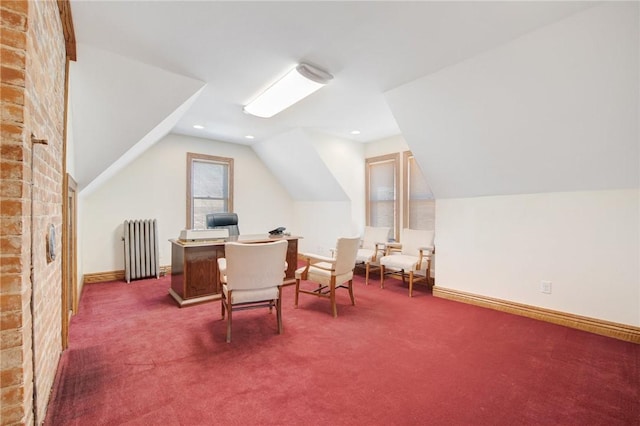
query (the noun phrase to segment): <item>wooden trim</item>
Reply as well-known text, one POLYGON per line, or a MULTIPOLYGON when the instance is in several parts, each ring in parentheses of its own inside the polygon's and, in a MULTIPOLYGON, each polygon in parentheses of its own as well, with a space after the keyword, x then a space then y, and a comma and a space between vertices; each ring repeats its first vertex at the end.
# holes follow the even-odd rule
POLYGON ((62 236, 62 282, 61 297, 62 325, 61 329, 62 335, 62 349, 68 348, 68 335, 70 316, 77 313, 78 307, 77 269, 77 183, 69 174, 65 174, 63 185, 63 213, 62 236), (71 295, 71 314, 69 311, 69 304, 68 302, 71 295))
POLYGON ((410 228, 409 207, 409 160, 412 155, 411 151, 403 151, 402 172, 402 193, 403 191, 402 198, 402 228, 410 228))
POLYGON ((400 185, 400 154, 398 153, 389 154, 367 158, 365 160, 365 199, 366 197, 365 208, 366 219, 365 224, 368 226, 372 226, 370 220, 370 200, 369 196, 370 192, 370 167, 377 163, 390 162, 394 162, 395 180, 395 202, 394 229, 394 237, 397 241, 400 236, 400 224, 401 220, 400 213, 400 199, 402 195, 400 185))
POLYGON ((170 296, 174 299, 180 308, 187 306, 195 305, 216 300, 220 300, 222 296, 221 294, 214 294, 187 299, 184 299, 177 293, 171 288, 169 288, 168 292, 170 296))
POLYGON ((426 178, 415 157, 411 151, 403 151, 403 158, 402 170, 403 178, 403 193, 402 208, 403 224, 402 228, 432 230, 435 228, 425 227, 421 227, 418 224, 425 216, 435 221, 435 198, 426 178), (418 171, 423 180, 430 192, 431 198, 417 199, 415 201, 425 202, 433 205, 420 210, 420 213, 415 217, 416 221, 412 227, 411 206, 411 202, 415 200, 411 198, 410 190, 414 181, 412 181, 411 174, 412 169, 418 171))
MULTIPOLYGON (((118 270, 116 271, 111 271, 94 273, 84 274, 83 277, 83 284, 87 284, 107 282, 114 281, 124 281, 125 277, 125 270, 118 270)), ((164 266, 160 266, 160 276, 171 275, 171 265, 166 265, 164 266)))
POLYGON ((613 338, 639 344, 640 340, 640 327, 623 324, 557 311, 479 295, 473 294, 451 289, 433 286, 433 296, 474 305, 522 316, 552 323, 613 338))
POLYGON ((62 28, 65 40, 66 56, 69 60, 76 61, 76 41, 71 9, 69 0, 57 0, 58 7, 61 20, 62 28))
MULTIPOLYGON (((78 305, 77 276, 77 184, 67 171, 67 152, 69 97, 69 56, 67 55, 65 62, 65 70, 63 128, 62 153, 62 172, 64 177, 62 199, 63 203, 62 218, 62 262, 61 317, 61 341, 63 351, 68 347, 68 340, 70 316, 77 313, 78 305), (71 282, 71 314, 68 309, 69 287, 71 282), (70 206, 70 197, 72 201, 70 206)), ((58 3, 63 25, 65 20, 60 0, 58 3)), ((64 4, 70 16, 70 7, 67 0, 64 4)))
POLYGON ((72 224, 73 230, 72 234, 70 236, 72 243, 72 250, 70 254, 71 264, 71 271, 72 275, 71 279, 72 283, 71 285, 72 291, 72 311, 74 315, 78 312, 79 307, 78 284, 78 280, 77 259, 78 255, 77 234, 77 183, 72 179, 73 183, 73 194, 74 199, 72 224))
POLYGON ((88 284, 105 282, 114 281, 123 281, 125 276, 124 270, 119 271, 114 271, 97 273, 83 274, 83 284, 88 284))

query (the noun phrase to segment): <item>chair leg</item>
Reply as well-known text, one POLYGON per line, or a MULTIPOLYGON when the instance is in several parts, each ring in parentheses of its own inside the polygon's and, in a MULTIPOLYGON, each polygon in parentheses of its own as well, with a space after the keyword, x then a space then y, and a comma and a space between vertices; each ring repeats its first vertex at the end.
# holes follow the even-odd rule
POLYGON ((221 298, 221 317, 224 321, 225 315, 225 300, 224 293, 221 298))
POLYGON ((368 285, 369 283, 369 279, 370 267, 369 263, 366 263, 365 270, 365 284, 368 285))
MULTIPOLYGON (((414 276, 413 271, 410 271, 409 274, 409 297, 412 297, 413 284, 414 276)), ((403 276, 404 278, 404 273, 403 276)))
POLYGON ((353 291, 353 285, 352 287, 353 281, 351 280, 349 280, 348 285, 348 289, 351 300, 352 305, 355 306, 355 301, 353 291))
POLYGON ((335 282, 333 279, 330 285, 330 300, 332 309, 333 317, 336 318, 337 316, 337 310, 335 294, 335 282))
POLYGON ((229 306, 227 310, 228 310, 227 317, 227 331, 226 342, 229 343, 231 342, 231 336, 232 316, 232 306, 229 306))
POLYGON ((281 307, 281 298, 279 297, 276 301, 277 322, 278 334, 282 334, 283 330, 282 320, 281 307))
POLYGON ((380 268, 380 287, 383 288, 384 288, 384 283, 385 269, 383 265, 381 265, 380 268))
POLYGON ((294 307, 297 308, 298 306, 298 299, 299 293, 300 279, 296 279, 295 296, 294 307))

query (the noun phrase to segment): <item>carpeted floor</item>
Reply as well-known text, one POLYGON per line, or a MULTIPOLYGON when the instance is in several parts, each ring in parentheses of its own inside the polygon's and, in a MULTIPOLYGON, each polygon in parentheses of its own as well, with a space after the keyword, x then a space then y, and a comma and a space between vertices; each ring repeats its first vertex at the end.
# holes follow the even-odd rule
POLYGON ((220 302, 178 308, 168 294, 169 277, 124 283, 116 282, 85 285, 78 314, 71 320, 69 349, 63 353, 47 413, 46 425, 451 425, 624 425, 640 425, 640 346, 513 315, 435 298, 420 285, 411 300, 401 283, 390 279, 381 290, 375 281, 366 287, 361 276, 355 282, 356 306, 350 306, 347 291, 338 294, 338 319, 331 318, 328 301, 300 294, 300 308, 293 309, 294 286, 284 289, 283 307, 284 335, 276 335, 276 317, 265 309, 235 313, 232 344, 225 343, 225 322, 220 320, 220 302))

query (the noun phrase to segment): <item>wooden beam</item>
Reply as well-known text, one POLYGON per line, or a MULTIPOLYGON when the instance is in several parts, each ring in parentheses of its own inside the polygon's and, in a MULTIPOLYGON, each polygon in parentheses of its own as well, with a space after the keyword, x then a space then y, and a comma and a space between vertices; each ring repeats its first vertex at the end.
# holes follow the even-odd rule
POLYGON ((71 6, 69 0, 57 0, 63 31, 65 39, 66 53, 67 58, 72 61, 76 61, 76 43, 75 34, 71 10, 71 6))

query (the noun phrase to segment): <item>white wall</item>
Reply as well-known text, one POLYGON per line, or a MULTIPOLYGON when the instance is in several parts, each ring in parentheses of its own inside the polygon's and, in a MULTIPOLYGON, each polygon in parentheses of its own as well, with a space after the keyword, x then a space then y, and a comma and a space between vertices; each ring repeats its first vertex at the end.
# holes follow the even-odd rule
POLYGON ((410 150, 403 136, 399 135, 368 143, 365 146, 365 158, 369 158, 394 153, 401 153, 410 150))
POLYGON ((170 265, 170 245, 168 239, 177 237, 179 231, 185 227, 186 213, 186 152, 195 152, 234 158, 235 182, 234 209, 240 215, 240 231, 246 234, 263 233, 278 226, 285 226, 289 232, 303 237, 299 242, 299 250, 328 255, 338 237, 360 235, 364 227, 364 149, 361 143, 315 134, 308 137, 315 155, 320 158, 349 199, 348 201, 295 201, 250 147, 171 134, 163 139, 115 176, 90 194, 82 198, 81 207, 82 227, 79 233, 83 247, 80 262, 84 273, 108 272, 123 269, 122 224, 127 219, 157 218, 160 237, 160 265, 170 265))
POLYGON ((364 144, 357 142, 339 138, 317 132, 307 132, 318 154, 340 185, 350 201, 350 220, 346 220, 348 227, 340 236, 352 235, 360 235, 364 232, 365 214, 365 197, 364 144))
POLYGON ((330 256, 330 249, 335 248, 336 239, 343 236, 352 236, 361 235, 350 219, 353 215, 351 202, 330 201, 324 202, 295 201, 293 205, 294 226, 291 228, 296 230, 294 233, 303 237, 299 242, 299 251, 302 252, 318 254, 326 256, 330 256))
MULTIPOLYGON (((615 189, 616 182, 623 187, 638 173, 637 137, 629 150, 629 135, 638 135, 638 85, 620 65, 626 56, 608 50, 627 49, 636 42, 623 38, 637 30, 637 6, 604 5, 529 35, 512 43, 464 63, 462 67, 445 69, 432 78, 432 92, 421 91, 415 95, 434 104, 434 111, 453 105, 440 120, 425 121, 423 109, 404 136, 367 144, 359 164, 363 164, 364 158, 412 149, 430 183, 436 178, 442 185, 431 185, 438 200, 436 208, 437 286, 633 325, 640 326, 640 213, 637 180, 635 189, 615 189), (526 78, 514 85, 511 79, 506 86, 535 99, 535 91, 524 86, 542 72, 560 74, 543 74, 555 89, 546 105, 573 105, 579 110, 567 110, 572 125, 558 124, 551 140, 563 142, 543 149, 536 142, 547 143, 548 128, 564 118, 563 109, 553 109, 558 114, 539 114, 538 108, 498 119, 510 90, 497 90, 503 97, 496 98, 483 93, 488 86, 500 88, 500 74, 514 67, 511 60, 533 54, 542 62, 545 46, 564 39, 555 37, 568 30, 571 43, 561 48, 564 55, 540 63, 543 68, 518 73, 526 78), (561 82, 566 77, 570 81, 585 74, 599 85, 591 91, 616 101, 614 115, 600 99, 589 99, 578 106, 571 100, 577 86, 572 82, 564 92, 561 82), (577 192, 558 192, 572 179, 562 168, 571 166, 581 160, 580 174, 587 165, 606 181, 577 192), (504 179, 511 177, 518 181, 504 192, 524 192, 543 182, 546 193, 494 195, 503 191, 503 183, 493 175, 487 181, 484 171, 509 171, 504 179), (608 61, 572 71, 571 65, 577 56, 582 64, 592 63, 591 48, 617 61, 613 70, 608 61), (460 134, 474 136, 465 140, 467 147, 484 150, 481 156, 470 155, 464 147, 450 160, 447 143, 461 141, 460 134), (623 152, 625 168, 610 178, 603 174, 623 152), (460 198, 483 193, 489 184, 496 193, 487 197, 442 199, 437 189, 460 198), (632 102, 633 122, 607 132, 629 114, 623 106, 632 102), (482 119, 454 105, 481 105, 482 119), (530 177, 545 169, 561 180, 548 179, 538 182, 530 177), (507 119, 510 131, 521 130, 520 137, 508 138, 500 127, 507 119), (540 293, 540 280, 553 281, 552 295, 540 293), (447 87, 469 87, 464 93, 436 90, 443 81, 447 87), (505 145, 505 141, 512 143, 526 141, 532 145, 519 150, 505 145), (627 97, 619 80, 609 76, 621 76, 635 98, 627 97), (604 37, 593 37, 594 31, 604 28, 615 28, 604 37), (432 145, 444 147, 444 156, 423 149, 432 145), (593 163, 594 154, 607 162, 606 170, 593 163), (505 146, 511 156, 501 163, 493 163, 503 153, 505 146), (544 151, 542 160, 519 166, 544 151), (618 37, 627 41, 619 45, 604 43, 618 37), (581 126, 586 123, 595 131, 586 136, 581 126), (634 10, 635 21, 629 20, 624 7, 634 10), (616 93, 604 90, 610 80, 616 93), (474 64, 482 68, 482 79, 475 72, 474 64), (595 121, 593 108, 604 111, 595 121), (594 149, 584 153, 586 139, 594 149), (606 135, 604 146, 597 136, 606 135), (495 134, 501 137, 496 147, 495 134)), ((359 201, 294 201, 248 147, 174 135, 170 135, 81 203, 83 269, 87 273, 122 269, 121 223, 126 219, 155 216, 160 222, 161 242, 174 237, 185 224, 186 151, 236 157, 236 209, 240 215, 242 233, 262 232, 276 226, 286 226, 291 232, 301 235, 300 251, 324 252, 333 246, 336 237, 359 230, 363 224, 357 224, 359 201)), ((334 164, 320 148, 319 153, 348 196, 359 186, 364 189, 364 171, 360 174, 362 181, 346 187, 338 176, 348 176, 342 157, 334 157, 334 164)), ((161 265, 169 264, 169 242, 161 245, 161 265)), ((638 72, 637 52, 630 55, 632 69, 638 72)))
POLYGON ((85 274, 120 270, 124 269, 122 234, 123 220, 153 218, 158 219, 159 245, 159 260, 161 265, 171 265, 169 238, 175 238, 186 225, 186 153, 190 152, 234 158, 234 210, 238 213, 240 230, 246 234, 263 233, 278 226, 290 227, 293 222, 293 203, 290 197, 258 158, 251 148, 246 146, 171 134, 163 139, 126 167, 119 173, 82 200, 82 267, 85 274))
POLYGON ((258 155, 289 193, 294 201, 294 223, 286 227, 293 233, 303 237, 299 242, 299 251, 329 255, 338 237, 361 235, 364 228, 364 149, 362 143, 339 138, 318 132, 295 129, 286 133, 258 143, 252 146, 258 155))
POLYGON ((386 96, 408 144, 426 176, 437 199, 436 220, 437 286, 636 326, 640 325, 639 172, 639 4, 607 2, 525 35, 509 43, 388 92, 386 96), (552 295, 540 293, 540 280, 552 281, 552 295))
POLYGON ((633 325, 640 326, 640 260, 639 190, 613 190, 500 196, 437 200, 436 242, 438 258, 437 285, 443 287, 580 315, 633 325), (540 290, 540 280, 552 281, 552 294, 543 294, 540 290))
POLYGON ((347 201, 348 197, 340 184, 332 174, 318 153, 316 148, 312 142, 308 132, 297 128, 287 132, 253 144, 252 148, 288 192, 295 201, 347 201))
POLYGON ((305 132, 311 141, 316 153, 339 184, 349 200, 344 202, 340 201, 294 201, 294 214, 296 227, 304 237, 299 244, 300 251, 329 255, 338 237, 362 235, 364 228, 365 215, 364 194, 364 151, 363 144, 314 132, 305 132))

